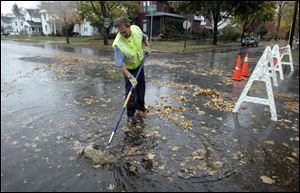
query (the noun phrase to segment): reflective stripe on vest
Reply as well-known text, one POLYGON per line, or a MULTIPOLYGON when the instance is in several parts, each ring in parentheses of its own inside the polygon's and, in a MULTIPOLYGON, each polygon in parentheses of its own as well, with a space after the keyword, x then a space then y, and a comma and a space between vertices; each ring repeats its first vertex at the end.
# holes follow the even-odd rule
POLYGON ((136 69, 140 64, 144 56, 144 54, 142 48, 142 43, 143 33, 138 26, 134 25, 130 25, 131 33, 131 38, 133 42, 131 45, 128 40, 129 39, 124 38, 120 33, 118 33, 114 41, 112 46, 114 50, 114 46, 118 46, 124 56, 124 60, 125 66, 128 69, 136 69))

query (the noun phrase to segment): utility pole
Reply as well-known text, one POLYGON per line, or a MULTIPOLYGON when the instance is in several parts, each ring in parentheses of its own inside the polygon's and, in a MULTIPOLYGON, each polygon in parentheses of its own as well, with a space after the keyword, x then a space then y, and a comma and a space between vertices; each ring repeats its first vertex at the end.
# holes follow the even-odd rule
POLYGON ((185 24, 185 29, 186 29, 185 33, 184 46, 184 50, 186 47, 186 42, 188 29, 187 27, 188 23, 187 21, 185 24))
POLYGON ((151 26, 150 39, 150 43, 152 43, 152 35, 153 21, 153 9, 151 12, 151 26))
POLYGON ((153 5, 149 6, 148 12, 151 14, 150 29, 150 43, 152 43, 152 39, 153 39, 152 35, 153 27, 153 15, 156 11, 156 5, 153 5))
POLYGON ((293 17, 292 24, 289 36, 289 44, 292 49, 293 39, 295 27, 296 19, 298 8, 298 1, 295 1, 294 12, 293 17))

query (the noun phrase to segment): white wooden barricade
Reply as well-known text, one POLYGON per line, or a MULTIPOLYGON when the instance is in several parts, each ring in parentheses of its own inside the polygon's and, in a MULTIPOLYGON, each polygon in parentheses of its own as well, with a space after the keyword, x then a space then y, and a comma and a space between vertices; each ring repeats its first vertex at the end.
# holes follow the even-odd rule
POLYGON ((277 62, 277 63, 274 62, 275 71, 277 72, 278 70, 280 77, 281 78, 279 79, 284 80, 282 66, 281 58, 279 48, 279 47, 277 44, 273 46, 272 50, 272 54, 274 58, 277 62))
POLYGON ((271 120, 276 121, 277 121, 277 116, 272 87, 269 70, 269 64, 274 65, 274 62, 272 54, 271 47, 267 46, 263 54, 259 60, 256 66, 245 87, 233 109, 233 112, 237 113, 242 102, 250 102, 258 104, 268 105, 270 107, 271 113, 271 120), (268 98, 266 99, 255 97, 247 96, 247 94, 251 87, 254 81, 261 81, 265 82, 268 98))
POLYGON ((290 45, 285 46, 287 47, 283 47, 279 48, 280 52, 281 52, 280 59, 282 65, 290 65, 291 69, 291 72, 295 71, 294 70, 293 62, 292 57, 290 45), (289 61, 287 62, 283 62, 282 60, 285 55, 288 55, 289 57, 289 61))

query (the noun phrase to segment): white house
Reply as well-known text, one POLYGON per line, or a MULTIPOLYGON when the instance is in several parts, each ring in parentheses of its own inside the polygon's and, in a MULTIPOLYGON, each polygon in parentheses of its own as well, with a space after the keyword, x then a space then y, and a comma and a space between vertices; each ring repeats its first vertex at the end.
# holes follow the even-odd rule
POLYGON ((50 11, 45 9, 40 10, 40 11, 42 26, 43 33, 46 35, 53 34, 57 34, 59 31, 60 33, 62 32, 62 28, 61 25, 56 22, 56 13, 50 11))
POLYGON ((1 32, 6 33, 7 33, 11 35, 18 35, 24 32, 24 24, 25 22, 24 17, 25 16, 21 15, 17 17, 11 17, 1 16, 1 28, 4 30, 1 32))
POLYGON ((26 9, 25 14, 25 20, 27 21, 29 21, 38 22, 36 23, 41 22, 41 19, 39 11, 41 10, 38 9, 26 9))
POLYGON ((99 31, 97 27, 93 27, 90 22, 85 19, 84 20, 84 21, 79 24, 75 24, 73 29, 73 33, 76 34, 80 35, 81 36, 92 36, 99 35, 99 31))
POLYGON ((20 33, 24 33, 24 26, 25 22, 24 15, 20 15, 20 16, 15 17, 11 20, 12 24, 13 31, 13 35, 19 35, 20 33))
POLYGON ((24 25, 26 33, 29 35, 40 35, 42 31, 42 27, 41 18, 39 11, 39 9, 26 9, 25 16, 25 25, 24 25))
POLYGON ((1 32, 5 34, 9 34, 13 33, 12 22, 13 18, 14 19, 13 17, 1 16, 1 32))

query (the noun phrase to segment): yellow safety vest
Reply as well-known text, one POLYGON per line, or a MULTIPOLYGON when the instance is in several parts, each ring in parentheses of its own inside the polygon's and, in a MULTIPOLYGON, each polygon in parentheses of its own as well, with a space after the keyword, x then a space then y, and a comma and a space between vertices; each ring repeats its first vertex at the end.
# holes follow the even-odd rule
POLYGON ((144 57, 144 53, 142 49, 142 47, 143 33, 139 27, 135 25, 131 25, 130 28, 131 32, 131 36, 128 38, 124 38, 119 32, 117 35, 112 45, 113 50, 115 46, 118 46, 124 56, 124 60, 125 66, 128 69, 136 69, 140 64, 144 57))

